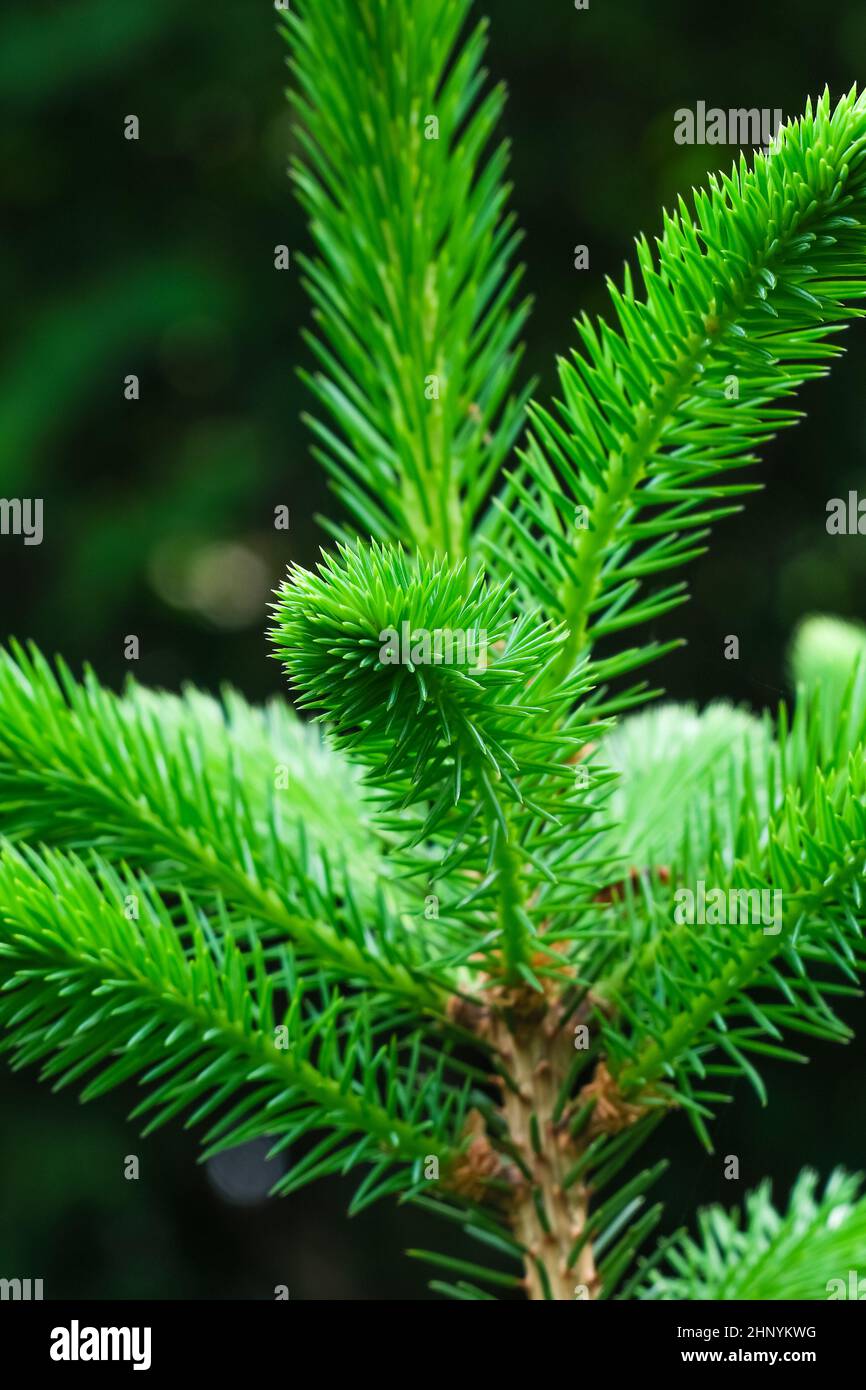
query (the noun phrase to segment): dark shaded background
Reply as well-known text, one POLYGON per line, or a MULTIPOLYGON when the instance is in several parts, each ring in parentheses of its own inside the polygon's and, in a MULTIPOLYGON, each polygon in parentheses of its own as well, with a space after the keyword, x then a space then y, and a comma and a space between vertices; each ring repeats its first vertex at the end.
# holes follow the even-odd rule
MULTIPOLYGON (((213 689, 226 679, 257 699, 281 685, 263 642, 266 598, 289 558, 310 562, 321 539, 313 514, 329 505, 298 416, 307 403, 294 372, 309 311, 295 273, 274 271, 273 246, 308 244, 284 171, 292 139, 284 102, 284 50, 267 0, 226 0, 205 9, 186 0, 8 0, 0 26, 0 186, 4 203, 0 287, 5 331, 0 366, 0 496, 43 496, 47 532, 41 548, 0 537, 4 629, 121 683, 125 634, 141 637, 140 680, 174 688, 187 679, 213 689), (273 531, 273 507, 291 507, 291 534, 273 531), (123 118, 133 112, 142 122, 139 143, 123 140, 123 118), (140 375, 142 400, 124 401, 123 377, 140 375)), ((866 8, 857 0, 816 8, 812 0, 696 6, 692 0, 591 0, 590 12, 576 13, 569 0, 487 0, 492 19, 491 72, 509 81, 515 203, 526 232, 527 284, 538 300, 529 333, 528 368, 552 388, 554 356, 575 342, 570 320, 580 308, 604 309, 604 275, 618 275, 636 232, 659 230, 661 209, 734 152, 673 144, 673 113, 679 106, 780 107, 791 116, 827 82, 837 94, 866 75, 866 8), (574 244, 590 246, 590 271, 573 270, 574 244)), ((349 1189, 332 1181, 280 1202, 260 1200, 261 1163, 210 1175, 197 1165, 195 1137, 175 1129, 142 1141, 124 1120, 134 1088, 85 1108, 5 1069, 0 1074, 0 1276, 44 1277, 47 1297, 272 1297, 275 1284, 288 1284, 293 1298, 425 1298, 427 1271, 402 1259, 407 1244, 478 1254, 443 1223, 382 1204, 350 1223, 343 1215, 349 1189), (123 1157, 140 1156, 141 1180, 123 1181, 123 1157), (224 1192, 251 1183, 251 1205, 224 1192)), ((690 641, 659 673, 671 696, 773 704, 785 690, 784 651, 793 623, 809 610, 865 617, 866 542, 826 536, 825 501, 859 485, 866 437, 866 332, 853 330, 849 357, 802 397, 810 417, 767 450, 766 491, 719 531, 712 554, 692 572, 692 604, 657 629, 690 641), (721 659, 725 634, 741 636, 740 662, 721 659)), ((704 1156, 681 1117, 668 1120, 647 1159, 669 1151, 673 1170, 660 1186, 671 1230, 705 1200, 737 1201, 765 1173, 784 1194, 802 1164, 864 1166, 863 1041, 847 1049, 815 1045, 809 1069, 765 1066, 772 1106, 764 1112, 744 1084, 717 1129, 718 1155, 704 1156), (740 1155, 742 1182, 722 1179, 724 1154, 740 1155)), ((863 1006, 846 1011, 866 1039, 863 1006)))

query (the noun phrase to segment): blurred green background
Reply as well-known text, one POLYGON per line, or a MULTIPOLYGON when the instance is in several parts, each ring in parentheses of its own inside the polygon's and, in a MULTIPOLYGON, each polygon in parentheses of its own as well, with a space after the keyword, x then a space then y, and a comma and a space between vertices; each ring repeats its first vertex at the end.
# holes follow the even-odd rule
MULTIPOLYGON (((4 307, 0 383, 0 495, 45 498, 45 541, 38 548, 0 537, 4 633, 33 639, 118 686, 127 672, 122 639, 140 636, 139 679, 174 689, 188 679, 215 690, 226 679, 256 699, 280 688, 263 639, 266 600, 288 559, 310 562, 321 539, 314 515, 330 505, 298 415, 308 405, 295 375, 308 308, 294 271, 274 270, 274 246, 302 249, 308 240, 284 173, 292 138, 284 100, 284 51, 269 0, 227 0, 205 9, 186 0, 7 0, 0 25, 0 191, 3 200, 0 294, 4 307), (289 535, 272 527, 275 506, 291 508, 289 535), (141 400, 124 400, 124 377, 140 376, 141 400), (139 116, 140 140, 122 138, 126 115, 139 116)), ((818 11, 811 0, 734 0, 714 8, 680 0, 599 0, 578 14, 569 0, 487 0, 492 22, 490 67, 512 90, 505 128, 513 142, 514 201, 526 233, 527 284, 536 297, 526 367, 552 389, 554 356, 575 342, 570 320, 580 308, 603 310, 605 275, 618 275, 636 232, 658 230, 661 210, 734 152, 673 144, 674 111, 681 106, 766 107, 792 115, 827 82, 836 94, 866 76, 866 8, 851 0, 818 11), (589 271, 572 268, 576 243, 590 247, 589 271)), ((263 1165, 255 1152, 214 1171, 195 1166, 195 1138, 175 1130, 142 1141, 124 1121, 133 1091, 85 1109, 5 1070, 0 1073, 0 1275, 44 1278, 47 1297, 268 1297, 283 1283, 295 1298, 425 1298, 427 1273, 401 1258, 405 1245, 461 1249, 448 1227, 385 1204, 348 1223, 345 1188, 331 1182, 279 1203, 262 1199, 263 1165), (122 1179, 125 1155, 140 1155, 140 1181, 122 1179)), ((816 609, 865 618, 866 542, 825 534, 825 502, 861 484, 866 443, 866 332, 853 330, 847 359, 802 396, 809 418, 766 450, 765 492, 718 532, 712 555, 692 572, 692 604, 658 627, 658 636, 683 633, 690 642, 659 673, 671 696, 704 700, 720 693, 759 708, 785 693, 784 648, 797 618, 816 609), (740 661, 723 660, 723 638, 740 636, 740 661)), ((772 1106, 764 1112, 745 1086, 717 1127, 718 1155, 702 1155, 682 1118, 670 1119, 653 1146, 675 1160, 661 1189, 671 1229, 709 1198, 733 1202, 767 1173, 780 1197, 802 1165, 866 1167, 863 1091, 866 1009, 847 1010, 863 1040, 846 1050, 815 1046, 811 1068, 766 1067, 772 1106), (741 1182, 722 1179, 724 1154, 741 1156, 741 1182)))

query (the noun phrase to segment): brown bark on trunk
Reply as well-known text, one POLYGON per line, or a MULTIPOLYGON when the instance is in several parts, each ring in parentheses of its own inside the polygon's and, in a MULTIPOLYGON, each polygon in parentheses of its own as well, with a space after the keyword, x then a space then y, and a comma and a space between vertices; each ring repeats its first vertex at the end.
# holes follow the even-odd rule
POLYGON ((623 1097, 602 1056, 596 1060, 591 1079, 556 1113, 561 1093, 572 1071, 577 1030, 572 1025, 583 1016, 580 1010, 565 1017, 559 997, 501 985, 490 988, 484 1005, 454 996, 448 1011, 454 1020, 492 1048, 511 1084, 498 1075, 502 1095, 500 1111, 517 1164, 505 1145, 497 1149, 480 1111, 472 1111, 467 1129, 471 1138, 450 1181, 455 1190, 477 1201, 491 1200, 504 1207, 513 1232, 524 1249, 524 1283, 529 1299, 577 1300, 597 1298, 601 1287, 590 1238, 574 1249, 590 1218, 591 1179, 582 1174, 567 1185, 567 1179, 589 1144, 601 1134, 616 1135, 645 1116, 647 1104, 623 1097), (571 1136, 571 1120, 579 1112, 584 1118, 577 1139, 571 1136))
POLYGON ((590 1241, 583 1246, 572 1264, 569 1258, 573 1245, 586 1226, 589 1193, 578 1180, 566 1190, 564 1179, 580 1154, 563 1124, 556 1126, 553 1118, 559 1094, 574 1057, 573 1038, 561 1025, 556 1004, 541 1019, 525 1018, 509 1026, 500 1018, 491 1020, 491 1040, 502 1054, 518 1090, 504 1087, 502 1109, 510 1137, 532 1178, 528 1181, 520 1174, 511 1200, 510 1217, 513 1232, 527 1251, 525 1259, 525 1285, 529 1299, 575 1300, 595 1297, 599 1289, 590 1241))

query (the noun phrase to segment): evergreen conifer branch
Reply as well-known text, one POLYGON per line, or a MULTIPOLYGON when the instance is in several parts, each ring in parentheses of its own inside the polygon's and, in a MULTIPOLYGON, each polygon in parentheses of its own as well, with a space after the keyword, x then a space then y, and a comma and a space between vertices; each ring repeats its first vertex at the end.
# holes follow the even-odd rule
MULTIPOLYGON (((830 738, 820 737, 830 727, 825 709, 837 706, 837 691, 821 688, 799 702, 790 730, 781 711, 777 743, 755 726, 739 758, 732 756, 725 790, 725 764, 710 768, 703 789, 691 790, 689 824, 682 820, 683 840, 677 848, 673 827, 662 831, 669 850, 662 881, 649 877, 606 910, 622 930, 622 947, 609 953, 607 968, 591 982, 591 997, 598 1008, 599 1048, 626 1095, 659 1080, 685 1105, 703 1141, 710 1146, 705 1123, 711 1102, 725 1098, 707 1088, 710 1078, 740 1072, 750 1078, 763 1102, 767 1096, 753 1060, 766 1055, 806 1060, 787 1046, 788 1032, 845 1042, 849 1035, 830 1005, 832 997, 856 992, 858 975, 864 964, 862 925, 866 838, 864 739, 866 732, 866 686, 862 659, 850 675, 846 698, 830 738), (705 921, 682 916, 680 889, 701 883, 711 895, 705 921)), ((642 715, 637 724, 645 730, 654 716, 642 715)), ((639 768, 637 790, 645 784, 639 768)))
POLYGON ((260 715, 253 719, 243 702, 230 698, 227 712, 201 697, 188 709, 176 701, 159 700, 131 684, 125 697, 114 696, 90 673, 78 684, 61 662, 56 675, 34 647, 27 653, 15 643, 9 652, 0 652, 0 831, 10 837, 97 848, 104 857, 138 863, 159 883, 172 888, 181 869, 187 891, 221 895, 228 904, 347 976, 435 1005, 436 987, 417 973, 426 961, 421 939, 406 930, 399 913, 376 888, 378 862, 359 805, 346 790, 346 774, 335 768, 329 772, 356 879, 325 847, 332 834, 305 802, 292 810, 292 781, 326 774, 327 757, 283 715, 272 740, 260 715), (285 772, 285 787, 277 791, 274 773, 285 772), (369 921, 377 923, 377 937, 369 935, 369 921))
POLYGON ((735 475, 757 461, 756 450, 800 414, 783 404, 804 382, 822 376, 842 349, 827 340, 847 321, 862 314, 866 197, 866 99, 852 91, 833 108, 827 91, 801 118, 782 126, 769 154, 756 153, 751 168, 744 154, 728 176, 720 175, 694 195, 694 212, 680 198, 677 211, 666 215, 655 254, 644 236, 636 243, 641 288, 627 268, 623 287, 609 286, 619 328, 580 319, 581 350, 559 365, 562 400, 550 411, 536 404, 530 408, 531 432, 487 535, 489 552, 570 630, 559 668, 564 672, 602 637, 657 618, 685 600, 685 586, 680 581, 645 596, 642 584, 700 555, 709 524, 739 508, 734 499, 754 488, 735 475))
POLYGON ((380 1043, 381 1005, 361 1006, 326 988, 315 1006, 315 980, 306 985, 285 949, 279 971, 269 970, 253 932, 244 952, 230 933, 219 937, 187 898, 182 901, 189 932, 181 935, 148 880, 96 863, 93 874, 75 856, 50 851, 41 855, 7 846, 0 861, 0 974, 5 1047, 18 1067, 42 1061, 42 1075, 58 1089, 100 1069, 83 1091, 87 1100, 136 1075, 152 1090, 133 1113, 148 1116, 147 1133, 179 1113, 193 1109, 188 1125, 209 1119, 206 1156, 254 1137, 272 1137, 276 1153, 310 1129, 326 1125, 333 1139, 312 1165, 308 1157, 279 1184, 285 1192, 316 1176, 373 1161, 379 1173, 401 1161, 400 1187, 412 1187, 411 1163, 424 1157, 434 1140, 446 1165, 455 1157, 440 1135, 460 1113, 459 1087, 439 1096, 446 1055, 420 1085, 406 1090, 406 1078, 417 1076, 417 1057, 380 1043))
POLYGON ((522 423, 526 394, 511 395, 521 352, 518 341, 529 307, 515 298, 522 272, 513 265, 519 238, 507 208, 506 147, 502 143, 488 156, 505 98, 501 85, 485 91, 485 21, 463 34, 472 0, 427 0, 419 6, 400 0, 333 0, 325 9, 314 0, 303 0, 285 18, 301 154, 293 163, 293 178, 317 245, 318 257, 302 261, 319 331, 307 337, 321 370, 306 379, 331 424, 312 419, 317 456, 333 479, 334 491, 368 536, 405 542, 427 555, 446 554, 456 561, 469 553, 475 521, 522 423))
POLYGON ((860 1297, 859 1284, 851 1293, 849 1272, 859 1264, 866 1239, 866 1199, 861 1193, 862 1180, 838 1170, 831 1175, 822 1194, 817 1191, 817 1174, 807 1169, 802 1172, 791 1193, 787 1211, 780 1213, 772 1206, 769 1183, 765 1183, 747 1197, 743 1216, 715 1207, 700 1212, 698 1239, 683 1234, 667 1245, 638 1274, 630 1289, 636 1297, 646 1300, 805 1300, 860 1297))
MULTIPOLYGON (((526 906, 537 887, 558 882, 549 853, 558 836, 568 833, 571 850, 589 833, 581 828, 593 809, 575 786, 574 770, 568 764, 601 726, 572 713, 573 702, 586 688, 578 673, 535 702, 565 634, 528 615, 513 621, 513 597, 504 585, 489 587, 463 563, 454 569, 373 544, 325 557, 316 575, 295 567, 278 595, 272 640, 299 692, 300 703, 329 721, 338 747, 363 762, 387 812, 402 813, 424 802, 424 812, 403 824, 406 848, 441 839, 445 846, 444 867, 458 854, 461 871, 480 875, 493 895, 506 978, 541 988, 529 965, 535 951, 545 954, 526 906), (532 850, 545 843, 547 866, 532 850)), ((430 876, 429 852, 417 867, 430 876)), ((544 914, 549 927, 555 908, 547 901, 544 914)))

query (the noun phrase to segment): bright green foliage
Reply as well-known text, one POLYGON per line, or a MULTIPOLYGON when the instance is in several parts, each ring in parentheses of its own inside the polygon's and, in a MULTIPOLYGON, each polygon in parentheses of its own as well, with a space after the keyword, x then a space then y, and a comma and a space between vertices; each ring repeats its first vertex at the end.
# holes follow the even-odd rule
POLYGON ((567 762, 598 727, 576 723, 570 709, 583 687, 578 678, 535 701, 565 635, 542 620, 512 618, 513 598, 504 586, 487 587, 479 574, 472 578, 465 562, 455 569, 373 545, 327 558, 315 576, 295 567, 279 595, 273 637, 305 705, 329 720, 337 744, 369 767, 368 778, 392 813, 423 806, 413 823, 406 815, 392 824, 409 850, 425 846, 413 869, 431 879, 459 869, 458 883, 481 877, 472 888, 466 955, 476 954, 481 944, 483 913, 500 900, 502 941, 512 976, 535 980, 528 966, 539 918, 548 919, 573 902, 573 892, 560 905, 549 890, 557 881, 549 866, 564 849, 573 854, 589 809, 567 762), (503 905, 501 887, 516 871, 516 844, 521 845, 522 883, 512 883, 503 905), (436 865, 430 863, 430 842, 446 843, 450 852, 436 865))
MULTIPOLYGON (((91 873, 75 858, 50 853, 41 857, 7 849, 0 866, 0 902, 14 905, 15 935, 0 944, 6 983, 0 1018, 8 1030, 4 1044, 18 1066, 42 1060, 43 1076, 65 1086, 104 1066, 82 1093, 87 1100, 136 1075, 152 1090, 133 1114, 148 1117, 145 1132, 194 1107, 189 1126, 221 1112, 205 1137, 207 1155, 256 1137, 273 1137, 275 1154, 311 1129, 327 1124, 330 1138, 294 1167, 278 1189, 288 1191, 321 1174, 341 1171, 347 1160, 373 1162, 377 1189, 393 1161, 422 1158, 432 1143, 448 1150, 443 1136, 460 1110, 459 1091, 440 1096, 444 1055, 417 1085, 403 1086, 403 1074, 417 1079, 421 1039, 380 1046, 381 1021, 375 1009, 349 1000, 314 976, 304 979, 287 948, 280 951, 280 972, 269 971, 255 932, 246 930, 248 950, 241 951, 218 914, 213 923, 198 914, 184 894, 175 921, 146 879, 118 874, 96 860, 91 873), (277 1013, 276 990, 290 995, 277 1013), (213 926, 223 926, 222 940, 215 939, 213 926)), ((393 1186, 405 1187, 403 1172, 393 1186)))
POLYGON ((451 806, 459 804, 466 784, 499 815, 502 801, 524 801, 517 779, 524 772, 538 782, 556 784, 540 814, 552 815, 564 780, 574 782, 567 769, 556 764, 581 746, 576 734, 544 733, 544 726, 567 714, 572 688, 544 707, 533 706, 533 689, 564 636, 545 623, 510 620, 511 597, 502 585, 488 590, 479 574, 472 580, 465 564, 453 571, 440 564, 408 559, 401 551, 376 548, 341 552, 339 558, 326 559, 318 576, 296 567, 280 594, 273 637, 301 694, 301 706, 315 709, 332 723, 338 744, 370 765, 378 783, 389 788, 392 809, 418 800, 434 803, 421 832, 424 838, 437 828, 451 806))
MULTIPOLYGON (((698 856, 705 855, 711 834, 711 819, 731 790, 731 779, 740 795, 746 767, 763 759, 773 730, 750 714, 720 702, 699 713, 691 706, 653 705, 621 722, 604 742, 604 761, 618 777, 606 814, 615 825, 608 840, 611 855, 626 855, 633 864, 667 866, 684 851, 683 836, 688 836, 698 856)), ((765 798, 761 798, 761 811, 766 812, 765 798)))
POLYGON ((735 475, 758 459, 754 450, 800 416, 785 402, 803 382, 824 375, 841 348, 826 341, 839 325, 862 312, 851 305, 863 298, 866 184, 866 108, 853 92, 832 109, 828 93, 799 120, 782 127, 770 155, 756 152, 751 167, 744 154, 731 172, 711 179, 709 189, 695 194, 693 212, 681 198, 653 251, 645 236, 637 239, 638 285, 628 269, 621 290, 609 285, 619 329, 583 318, 578 325, 582 350, 560 365, 561 400, 551 412, 538 405, 531 407, 532 431, 491 536, 491 552, 556 619, 565 619, 571 631, 568 653, 579 654, 598 639, 657 617, 685 599, 682 581, 644 595, 640 585, 701 553, 708 523, 737 509, 731 499, 753 488, 735 475), (586 529, 574 526, 577 507, 585 507, 586 529), (527 526, 539 536, 535 547, 526 543, 527 526))
POLYGON ((726 1099, 707 1086, 710 1078, 744 1072, 765 1100, 763 1085, 750 1057, 755 1054, 800 1058, 783 1044, 786 1031, 844 1041, 848 1033, 831 1009, 831 997, 856 989, 856 968, 864 964, 862 929, 866 867, 866 763, 863 758, 866 706, 847 707, 855 736, 843 720, 837 727, 837 756, 825 772, 812 735, 823 722, 819 702, 799 706, 790 732, 781 721, 778 741, 740 768, 732 757, 727 789, 720 791, 715 773, 710 774, 707 808, 692 808, 693 825, 703 833, 686 832, 682 851, 674 855, 672 881, 667 885, 647 884, 645 910, 631 912, 631 941, 612 969, 593 986, 596 997, 618 1011, 615 1020, 600 1018, 604 1050, 615 1062, 621 1084, 627 1092, 666 1076, 707 1143, 703 1121, 713 1100, 726 1099), (675 910, 678 885, 694 890, 699 881, 738 899, 714 922, 708 910, 706 922, 684 920, 675 910), (745 895, 756 891, 768 895, 747 912, 745 895), (848 761, 849 739, 857 754, 848 761))
POLYGON ((791 664, 793 678, 811 689, 831 681, 844 687, 847 683, 852 669, 866 649, 866 630, 859 626, 830 617, 814 617, 803 620, 792 643, 791 664))
POLYGON ((189 893, 219 894, 237 910, 361 979, 424 995, 409 973, 416 958, 406 934, 378 888, 379 859, 350 774, 280 705, 265 713, 250 710, 238 696, 229 694, 225 710, 208 698, 191 692, 182 700, 143 691, 131 683, 124 698, 105 691, 90 673, 79 686, 61 664, 57 679, 42 657, 13 648, 15 657, 0 654, 0 816, 7 836, 80 847, 94 844, 102 855, 143 866, 160 886, 170 888, 180 879, 189 893), (340 861, 328 852, 338 836, 353 869, 351 884, 340 861), (373 916, 379 951, 367 941, 363 924, 373 916), (288 773, 291 786, 276 789, 288 773))
POLYGON ((807 1169, 800 1176, 792 1191, 787 1212, 781 1214, 772 1206, 769 1183, 764 1183, 746 1199, 744 1218, 715 1206, 698 1214, 699 1239, 683 1235, 665 1247, 663 1261, 648 1273, 637 1297, 653 1300, 811 1300, 849 1296, 849 1271, 861 1264, 866 1235, 866 1197, 860 1194, 861 1180, 836 1170, 819 1196, 817 1174, 807 1169))
POLYGON ((505 100, 502 86, 484 92, 485 22, 460 39, 472 0, 428 0, 418 5, 401 0, 301 0, 285 18, 303 153, 292 170, 320 255, 303 263, 320 333, 309 340, 322 369, 308 383, 338 432, 321 421, 311 421, 320 445, 315 453, 334 478, 334 490, 367 532, 459 558, 469 551, 473 522, 521 425, 525 398, 509 398, 519 357, 517 342, 529 305, 514 302, 521 272, 512 267, 518 236, 506 207, 506 147, 500 144, 487 156, 505 100))
POLYGON ((140 1115, 208 1122, 205 1152, 266 1134, 280 1152, 315 1130, 277 1190, 360 1167, 356 1207, 388 1192, 433 1208, 477 1239, 496 1267, 423 1254, 461 1279, 432 1287, 456 1299, 485 1298, 540 1262, 514 1235, 498 1202, 505 1169, 529 1170, 502 1117, 510 1056, 465 1019, 512 1005, 590 1027, 548 1116, 579 1154, 561 1184, 591 1197, 567 1270, 590 1243, 602 1297, 821 1297, 863 1238, 864 1205, 854 1179, 833 1177, 822 1200, 805 1174, 783 1218, 755 1193, 742 1228, 719 1212, 702 1217, 700 1244, 680 1238, 623 1282, 660 1213, 646 1198, 660 1170, 635 1163, 641 1144, 676 1106, 709 1148, 713 1110, 744 1075, 765 1100, 761 1058, 805 1060, 790 1038, 847 1039, 834 1002, 856 991, 862 965, 866 847, 866 665, 861 634, 823 624, 802 629, 795 647, 796 704, 762 720, 720 704, 703 712, 664 705, 613 721, 652 693, 621 681, 674 643, 616 648, 607 638, 667 612, 684 598, 679 581, 645 594, 642 584, 700 554, 711 522, 731 511, 757 447, 796 417, 787 400, 839 352, 827 337, 854 315, 866 285, 866 99, 824 97, 749 166, 745 160, 667 218, 655 251, 638 241, 641 287, 610 288, 619 329, 581 321, 582 352, 561 367, 562 404, 529 409, 530 433, 498 496, 487 504, 523 414, 512 393, 524 310, 517 307, 502 147, 487 158, 502 94, 484 95, 482 28, 463 35, 470 0, 300 0, 286 16, 301 152, 293 171, 319 253, 305 268, 317 315, 315 395, 330 421, 313 424, 338 496, 361 527, 310 573, 294 566, 277 597, 271 638, 302 705, 328 726, 324 743, 281 705, 257 713, 236 696, 113 694, 15 646, 0 661, 0 1013, 13 1059, 65 1084, 89 1076, 86 1097, 135 1076, 149 1088, 140 1115), (502 1165, 483 1193, 456 1180, 479 1122, 502 1165), (737 904, 737 917, 683 920, 683 895, 703 884, 737 904), (632 1123, 594 1129, 599 1096, 580 1088, 605 1076, 632 1123), (441 1186, 422 1172, 436 1157, 441 1186))

